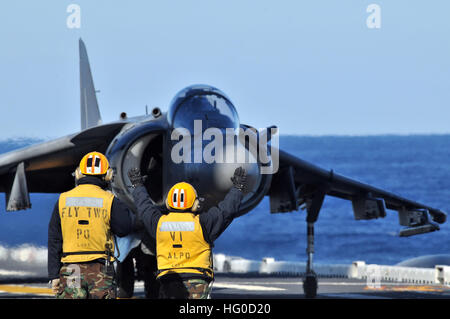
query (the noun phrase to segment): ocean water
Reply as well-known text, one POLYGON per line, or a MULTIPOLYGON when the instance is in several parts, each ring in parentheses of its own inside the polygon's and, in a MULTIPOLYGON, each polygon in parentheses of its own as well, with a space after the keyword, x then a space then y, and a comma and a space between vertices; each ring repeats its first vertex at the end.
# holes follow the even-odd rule
MULTIPOLYGON (((337 173, 387 190, 407 198, 450 212, 450 135, 427 135, 343 137, 333 136, 316 137, 300 136, 280 136, 280 147, 294 155, 327 169, 332 169, 337 173)), ((441 225, 441 231, 405 238, 397 237, 400 229, 397 212, 388 210, 385 219, 365 221, 354 221, 351 202, 327 196, 315 228, 315 263, 350 263, 357 260, 363 260, 367 263, 392 264, 414 257, 431 254, 450 254, 450 227, 448 223, 441 225)), ((213 252, 259 260, 264 257, 273 257, 277 260, 306 261, 306 215, 304 211, 281 214, 269 214, 269 201, 266 197, 254 210, 235 220, 216 242, 213 252)), ((31 194, 33 209, 16 212, 5 212, 5 195, 0 195, 0 246, 13 247, 26 243, 36 246, 46 246, 48 221, 59 194, 31 194)), ((38 142, 36 140, 0 140, 0 154, 18 148, 38 142)))

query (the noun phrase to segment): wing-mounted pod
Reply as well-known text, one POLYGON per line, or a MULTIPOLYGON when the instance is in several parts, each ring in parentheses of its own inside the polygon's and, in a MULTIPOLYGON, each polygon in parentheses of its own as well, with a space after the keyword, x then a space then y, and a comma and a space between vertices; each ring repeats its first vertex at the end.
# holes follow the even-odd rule
POLYGON ((13 182, 11 184, 10 191, 6 193, 6 211, 14 211, 26 209, 31 208, 31 204, 27 186, 26 175, 25 176, 24 162, 20 162, 22 163, 18 164, 13 182))
POLYGON ((438 225, 429 219, 429 211, 426 209, 407 209, 403 207, 402 209, 398 211, 399 215, 399 221, 400 225, 408 227, 401 230, 399 234, 402 237, 406 237, 414 235, 426 233, 435 231, 440 229, 438 225))
POLYGON ((290 212, 298 209, 298 205, 297 194, 294 181, 294 176, 293 167, 289 166, 284 168, 277 173, 272 178, 271 186, 269 194, 270 200, 270 213, 281 213, 290 212))
POLYGON ((355 220, 368 220, 372 219, 383 218, 386 216, 386 212, 385 203, 383 199, 374 198, 370 197, 360 197, 352 200, 352 204, 355 220))

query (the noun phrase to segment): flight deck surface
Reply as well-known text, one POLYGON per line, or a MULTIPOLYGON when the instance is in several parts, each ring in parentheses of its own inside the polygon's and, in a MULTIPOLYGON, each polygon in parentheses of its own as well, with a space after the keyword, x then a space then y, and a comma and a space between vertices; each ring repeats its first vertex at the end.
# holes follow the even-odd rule
MULTIPOLYGON (((367 284, 366 280, 343 278, 319 278, 317 298, 322 299, 433 299, 450 298, 450 287, 441 285, 419 285, 415 284, 382 282, 379 286, 372 286, 367 284)), ((301 277, 261 276, 233 276, 218 274, 213 285, 211 299, 304 299, 301 277)), ((53 298, 48 283, 34 282, 6 283, 0 283, 0 298, 27 299, 43 298, 48 299, 53 298)), ((143 282, 137 281, 135 285, 135 293, 133 298, 141 299, 145 298, 143 282)))

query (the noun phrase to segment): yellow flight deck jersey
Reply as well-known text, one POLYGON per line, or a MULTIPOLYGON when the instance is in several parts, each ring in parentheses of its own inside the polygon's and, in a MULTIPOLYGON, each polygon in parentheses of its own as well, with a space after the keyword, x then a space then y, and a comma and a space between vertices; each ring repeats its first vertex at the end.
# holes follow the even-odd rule
POLYGON ((106 244, 110 245, 112 256, 114 251, 114 245, 110 229, 111 209, 114 195, 98 186, 90 184, 82 184, 70 191, 61 194, 59 198, 59 214, 61 222, 61 226, 63 242, 63 254, 61 260, 62 263, 67 263, 86 262, 101 258, 107 258, 106 249, 106 244))
POLYGON ((187 212, 178 213, 172 212, 168 214, 161 216, 158 222, 156 237, 156 245, 158 270, 159 272, 158 277, 171 273, 189 273, 200 274, 213 277, 213 272, 211 248, 204 238, 203 233, 199 219, 199 215, 187 212))

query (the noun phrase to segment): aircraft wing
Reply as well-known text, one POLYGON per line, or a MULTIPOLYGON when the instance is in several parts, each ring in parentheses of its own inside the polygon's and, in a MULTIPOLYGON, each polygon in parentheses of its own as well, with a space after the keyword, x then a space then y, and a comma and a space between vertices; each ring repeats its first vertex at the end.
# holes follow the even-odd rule
POLYGON ((45 193, 59 193, 68 190, 74 186, 74 181, 72 175, 82 157, 88 152, 93 151, 105 152, 109 144, 127 122, 123 121, 89 128, 79 133, 5 153, 0 155, 0 192, 6 192, 6 203, 8 211, 31 208, 28 192, 45 193))
POLYGON ((446 219, 446 213, 438 209, 402 197, 390 192, 368 185, 335 173, 331 170, 325 170, 279 149, 279 171, 273 176, 271 187, 269 191, 271 212, 285 212, 296 210, 302 205, 317 210, 316 215, 320 209, 325 195, 332 196, 352 201, 355 219, 373 219, 385 216, 385 209, 390 209, 398 212, 401 225, 410 227, 399 235, 407 236, 439 229, 437 225, 428 219, 428 214, 432 216, 433 221, 439 223, 444 223, 446 219))

